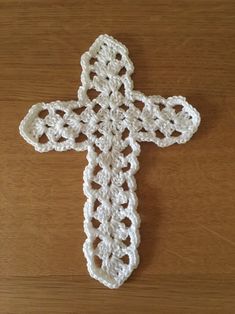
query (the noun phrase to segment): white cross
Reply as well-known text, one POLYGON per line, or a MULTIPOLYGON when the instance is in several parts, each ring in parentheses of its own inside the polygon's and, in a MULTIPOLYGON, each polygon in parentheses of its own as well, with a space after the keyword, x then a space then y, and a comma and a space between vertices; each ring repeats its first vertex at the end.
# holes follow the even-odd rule
POLYGON ((84 183, 83 187, 87 200, 84 207, 84 227, 87 238, 84 244, 83 250, 87 261, 88 270, 91 276, 110 288, 118 288, 130 275, 137 266, 139 261, 137 249, 140 241, 138 229, 140 222, 139 216, 136 211, 137 203, 135 174, 139 168, 138 157, 140 150, 139 142, 145 141, 152 142, 163 148, 175 143, 181 144, 187 142, 196 131, 200 122, 200 115, 182 96, 175 96, 165 99, 160 96, 146 96, 140 92, 133 90, 133 83, 131 78, 134 68, 132 63, 128 56, 128 51, 126 47, 108 35, 100 35, 87 52, 82 55, 81 61, 82 71, 81 78, 82 84, 78 91, 78 101, 58 101, 33 105, 20 125, 20 132, 24 139, 39 152, 46 152, 51 150, 62 151, 73 149, 77 151, 87 150, 87 156, 88 164, 84 171, 84 183))

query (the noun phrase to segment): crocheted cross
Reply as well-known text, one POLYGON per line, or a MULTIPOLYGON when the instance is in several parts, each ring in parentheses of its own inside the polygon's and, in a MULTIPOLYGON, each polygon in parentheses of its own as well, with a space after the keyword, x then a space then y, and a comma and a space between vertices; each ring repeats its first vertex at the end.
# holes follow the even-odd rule
POLYGON ((140 219, 136 211, 137 205, 135 174, 139 167, 137 156, 141 153, 139 143, 145 141, 154 143, 161 147, 165 147, 175 143, 181 144, 187 142, 196 131, 200 122, 200 115, 182 96, 174 96, 166 99, 160 96, 146 96, 140 92, 133 90, 133 83, 131 78, 134 68, 132 63, 128 56, 128 51, 126 47, 108 35, 100 35, 87 52, 82 55, 81 62, 82 69, 81 80, 82 84, 78 91, 78 101, 58 101, 33 105, 20 125, 20 132, 24 139, 39 152, 46 152, 51 150, 62 151, 73 149, 77 151, 87 150, 87 156, 88 164, 84 171, 84 192, 87 198, 84 208, 84 227, 87 238, 84 244, 83 250, 87 261, 88 270, 91 276, 110 288, 117 288, 124 282, 138 265, 139 259, 137 250, 140 240, 138 231, 140 219))

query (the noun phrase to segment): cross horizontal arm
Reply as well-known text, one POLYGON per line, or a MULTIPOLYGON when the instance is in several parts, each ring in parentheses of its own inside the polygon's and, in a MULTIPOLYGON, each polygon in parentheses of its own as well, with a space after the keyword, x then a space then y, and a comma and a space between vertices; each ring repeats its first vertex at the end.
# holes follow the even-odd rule
POLYGON ((176 143, 182 144, 187 142, 197 130, 200 123, 200 116, 197 110, 188 103, 184 97, 180 96, 174 96, 166 99, 160 96, 150 96, 148 97, 139 92, 133 91, 132 100, 133 102, 139 109, 138 119, 141 123, 141 128, 138 133, 137 137, 137 141, 144 141, 153 142, 161 147, 166 147, 176 143))
POLYGON ((72 149, 80 151, 87 149, 87 137, 82 133, 86 133, 87 126, 84 122, 85 119, 81 122, 81 114, 84 109, 80 107, 78 101, 56 101, 49 103, 39 103, 32 106, 28 113, 22 121, 20 125, 20 132, 24 139, 30 144, 34 146, 35 150, 42 152, 46 152, 51 150, 64 151, 72 149))

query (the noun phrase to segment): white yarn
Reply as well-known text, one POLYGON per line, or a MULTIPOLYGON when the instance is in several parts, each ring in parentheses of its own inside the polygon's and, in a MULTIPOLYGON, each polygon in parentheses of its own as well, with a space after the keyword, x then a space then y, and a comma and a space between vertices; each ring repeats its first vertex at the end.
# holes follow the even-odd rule
POLYGON ((160 96, 146 96, 140 92, 133 90, 133 83, 131 78, 134 68, 132 63, 128 56, 128 51, 126 47, 108 35, 100 35, 90 48, 81 58, 82 73, 81 78, 82 86, 78 89, 78 101, 58 101, 33 105, 20 125, 20 135, 39 152, 46 152, 51 150, 62 151, 73 149, 77 151, 87 150, 87 156, 88 164, 84 171, 84 192, 87 198, 84 208, 84 229, 87 237, 83 249, 87 262, 88 270, 91 276, 110 288, 117 288, 128 278, 139 262, 137 249, 140 241, 138 228, 140 224, 140 218, 136 211, 137 205, 135 174, 139 168, 138 157, 140 150, 139 142, 145 141, 152 142, 163 148, 175 143, 181 144, 187 142, 196 131, 200 122, 200 115, 182 96, 174 96, 166 99, 160 96), (92 99, 90 95, 91 91, 98 94, 92 99))

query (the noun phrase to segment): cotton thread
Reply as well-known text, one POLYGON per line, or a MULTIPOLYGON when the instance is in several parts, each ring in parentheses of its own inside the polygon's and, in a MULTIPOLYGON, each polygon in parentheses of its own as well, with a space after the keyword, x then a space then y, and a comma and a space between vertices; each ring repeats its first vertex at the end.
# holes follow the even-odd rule
POLYGON ((131 78, 134 68, 125 46, 110 36, 101 34, 87 51, 81 57, 82 72, 81 79, 82 84, 78 91, 78 100, 72 101, 57 101, 33 105, 26 116, 22 121, 19 128, 21 136, 39 152, 76 150, 81 151, 87 150, 87 156, 88 164, 84 171, 84 182, 83 189, 87 199, 84 208, 84 228, 87 238, 84 244, 83 249, 90 275, 109 288, 119 288, 138 265, 139 257, 137 249, 140 241, 139 231, 140 219, 136 210, 138 202, 136 194, 136 183, 134 175, 139 170, 139 163, 137 158, 140 153, 140 142, 146 141, 155 143, 160 147, 166 147, 175 143, 182 144, 187 142, 197 130, 200 123, 200 114, 181 96, 174 96, 166 99, 160 96, 146 96, 142 93, 133 89, 133 82, 131 78))

